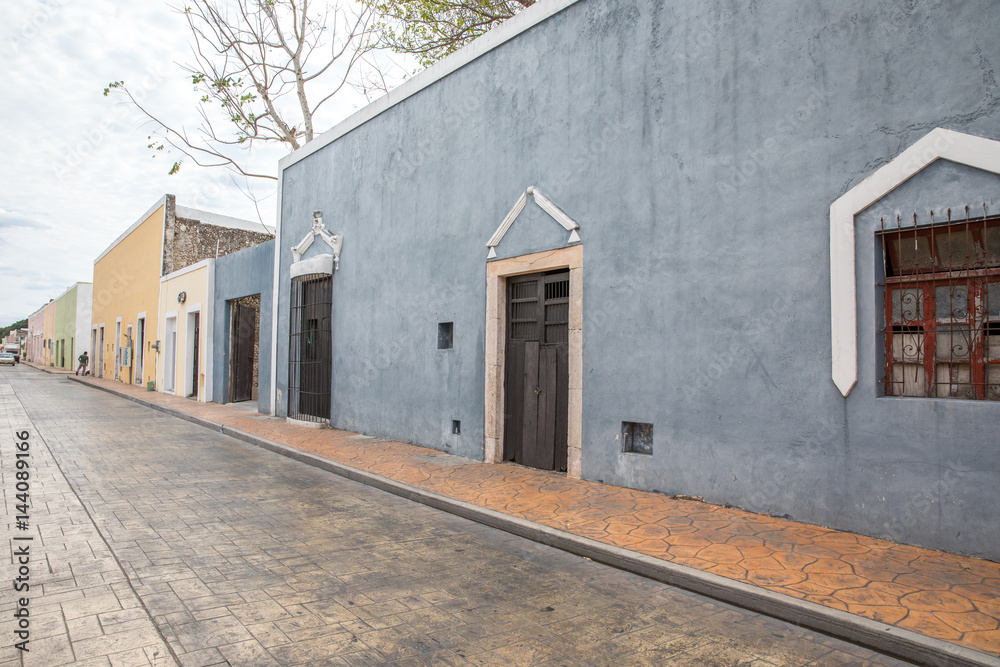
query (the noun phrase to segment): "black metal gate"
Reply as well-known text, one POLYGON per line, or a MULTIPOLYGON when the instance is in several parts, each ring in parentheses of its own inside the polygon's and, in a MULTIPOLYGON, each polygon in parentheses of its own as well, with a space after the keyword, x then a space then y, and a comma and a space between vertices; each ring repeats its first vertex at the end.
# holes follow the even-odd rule
POLYGON ((292 281, 290 300, 291 304, 290 325, 288 414, 290 418, 311 421, 327 421, 330 417, 332 358, 331 329, 332 297, 332 276, 316 274, 299 277, 292 281))
POLYGON ((507 318, 507 335, 505 357, 505 405, 504 458, 530 467, 565 471, 567 459, 569 274, 566 270, 547 274, 536 274, 508 279, 507 318))
POLYGON ((230 402, 238 402, 251 400, 253 396, 253 385, 255 353, 254 353, 257 336, 257 309, 249 305, 235 300, 232 304, 231 360, 230 402))

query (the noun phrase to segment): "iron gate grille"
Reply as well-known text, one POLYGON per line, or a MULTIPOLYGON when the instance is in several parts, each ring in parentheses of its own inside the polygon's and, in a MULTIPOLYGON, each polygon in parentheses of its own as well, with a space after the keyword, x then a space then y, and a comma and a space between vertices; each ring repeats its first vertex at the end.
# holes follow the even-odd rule
POLYGON ((902 229, 886 230, 880 232, 885 263, 884 302, 885 325, 883 329, 885 362, 884 391, 886 395, 989 400, 1000 400, 1000 217, 984 218, 902 229))
POLYGON ((332 277, 324 274, 313 274, 296 278, 292 281, 290 299, 291 306, 290 323, 288 417, 295 419, 317 422, 328 421, 330 417, 332 364, 331 318, 332 308, 332 277))

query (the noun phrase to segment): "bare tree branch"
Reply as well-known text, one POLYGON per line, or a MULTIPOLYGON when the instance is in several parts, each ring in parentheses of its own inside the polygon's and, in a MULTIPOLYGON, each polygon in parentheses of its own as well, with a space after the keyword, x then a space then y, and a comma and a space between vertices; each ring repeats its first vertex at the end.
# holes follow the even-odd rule
POLYGON ((149 147, 158 152, 170 145, 184 156, 170 168, 175 174, 185 157, 198 166, 223 167, 249 182, 253 179, 277 180, 275 176, 250 167, 253 145, 280 144, 293 151, 314 138, 317 111, 353 81, 380 82, 370 88, 388 90, 385 77, 358 70, 370 70, 376 62, 365 57, 383 44, 378 32, 380 26, 371 7, 362 5, 352 10, 306 0, 190 0, 190 4, 173 9, 185 17, 191 34, 191 62, 180 65, 200 96, 198 107, 200 122, 190 133, 184 126, 173 126, 139 102, 122 80, 109 84, 104 93, 119 92, 156 127, 155 136, 151 136, 149 147))

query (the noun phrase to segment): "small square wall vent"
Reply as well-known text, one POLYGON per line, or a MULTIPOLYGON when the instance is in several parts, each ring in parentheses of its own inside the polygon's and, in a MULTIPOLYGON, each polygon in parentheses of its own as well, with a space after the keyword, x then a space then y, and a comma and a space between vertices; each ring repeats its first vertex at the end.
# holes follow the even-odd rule
POLYGON ((438 324, 438 340, 437 349, 453 349, 453 322, 444 322, 438 324))
POLYGON ((628 422, 622 422, 622 430, 621 435, 623 443, 623 452, 651 455, 653 452, 653 425, 648 423, 628 422))

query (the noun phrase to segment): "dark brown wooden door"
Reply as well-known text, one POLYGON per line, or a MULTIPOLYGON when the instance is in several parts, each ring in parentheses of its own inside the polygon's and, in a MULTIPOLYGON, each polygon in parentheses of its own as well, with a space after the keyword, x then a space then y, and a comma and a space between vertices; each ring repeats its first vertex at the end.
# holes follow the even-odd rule
POLYGON ((252 397, 254 368, 254 349, 256 333, 256 309, 248 304, 233 303, 232 320, 231 353, 231 402, 249 401, 252 397))
POLYGON ((567 458, 568 347, 569 275, 566 271, 544 274, 536 274, 508 279, 507 310, 507 335, 505 357, 505 415, 504 458, 530 467, 565 471, 567 458))

